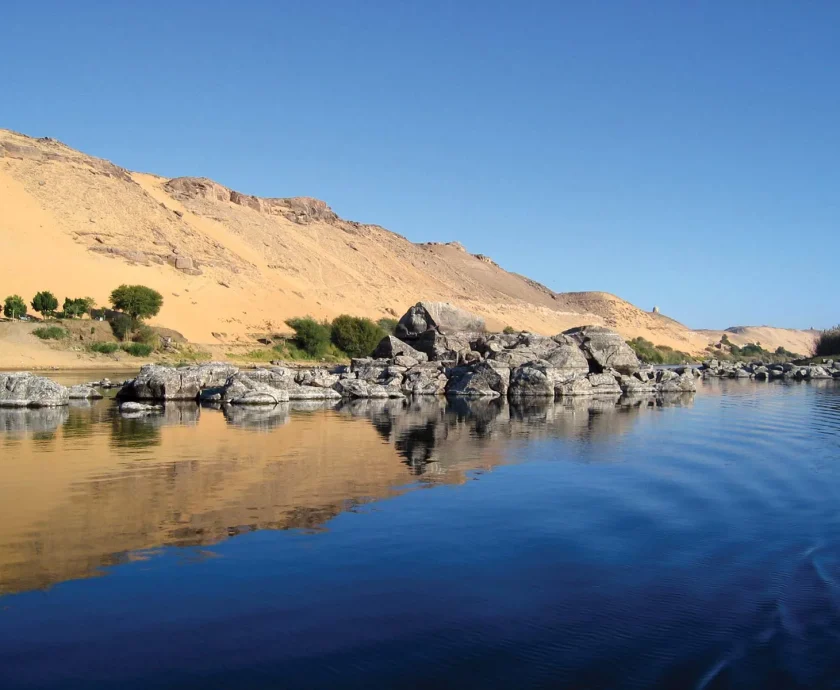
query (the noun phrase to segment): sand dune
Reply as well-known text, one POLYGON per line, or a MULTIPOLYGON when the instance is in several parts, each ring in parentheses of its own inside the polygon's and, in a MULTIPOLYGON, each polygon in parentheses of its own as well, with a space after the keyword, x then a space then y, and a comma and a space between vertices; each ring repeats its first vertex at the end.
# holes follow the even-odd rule
MULTIPOLYGON (((601 324, 613 327, 629 338, 638 336, 691 353, 701 352, 720 332, 696 332, 665 316, 644 311, 607 293, 555 293, 530 279, 505 271, 490 258, 471 254, 458 244, 415 244, 384 228, 341 220, 322 202, 308 198, 260 199, 235 192, 209 180, 190 178, 168 179, 149 174, 129 172, 106 161, 90 157, 51 139, 35 139, 0 129, 0 240, 6 251, 0 293, 18 293, 29 299, 38 290, 48 289, 60 296, 92 296, 104 305, 111 290, 121 283, 144 283, 162 292, 166 302, 156 322, 179 330, 194 343, 246 342, 258 333, 281 329, 286 318, 306 314, 325 318, 348 312, 376 318, 399 315, 419 299, 448 301, 483 315, 492 329, 508 326, 551 334, 577 325, 601 324)), ((813 333, 761 327, 756 333, 765 347, 783 346, 803 353, 813 340, 813 333)), ((753 336, 750 329, 730 336, 734 343, 753 336)))

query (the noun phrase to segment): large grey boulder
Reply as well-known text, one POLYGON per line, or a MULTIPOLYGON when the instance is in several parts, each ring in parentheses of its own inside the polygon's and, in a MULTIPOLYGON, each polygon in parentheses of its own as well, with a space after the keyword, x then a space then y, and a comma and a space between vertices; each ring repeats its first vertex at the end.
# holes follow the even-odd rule
POLYGON ((196 400, 203 389, 223 386, 228 379, 238 371, 237 367, 222 362, 211 362, 211 363, 181 367, 173 367, 154 364, 144 365, 137 377, 119 392, 120 397, 142 400, 196 400))
POLYGON ((568 330, 563 333, 577 343, 589 361, 591 370, 597 373, 612 368, 622 374, 630 375, 639 370, 641 365, 635 353, 626 343, 620 334, 608 328, 597 326, 585 326, 568 330))
POLYGON ((226 401, 233 405, 275 405, 288 402, 290 398, 288 390, 274 388, 265 384, 255 383, 251 387, 243 386, 234 390, 228 389, 226 392, 226 401))
POLYGON ((448 378, 441 364, 436 362, 422 363, 410 368, 405 372, 401 388, 403 393, 411 395, 444 395, 448 378))
POLYGON ((445 334, 433 329, 430 329, 409 341, 413 348, 426 355, 429 361, 437 361, 444 362, 454 365, 464 362, 468 354, 473 351, 472 343, 473 333, 459 333, 445 334))
POLYGON ((315 368, 313 369, 303 369, 295 374, 294 381, 300 386, 305 386, 328 389, 333 387, 338 381, 340 376, 324 368, 315 368))
POLYGON ((15 373, 0 373, 0 407, 54 407, 67 405, 69 401, 69 392, 67 388, 44 377, 36 376, 27 372, 17 372, 15 373))
POLYGON ((556 372, 552 366, 545 362, 535 361, 518 366, 510 372, 509 398, 516 399, 523 397, 555 397, 556 372))
POLYGON ((486 361, 453 369, 446 390, 447 396, 462 397, 507 397, 510 378, 510 368, 486 361))
POLYGON ((427 361, 428 357, 425 353, 415 349, 405 342, 393 336, 389 335, 382 339, 373 353, 373 358, 384 359, 394 359, 398 357, 405 357, 409 359, 414 360, 414 364, 427 361))
POLYGON ((696 391, 696 378, 689 372, 685 372, 681 374, 658 383, 657 392, 666 394, 677 393, 687 393, 696 391))
MULTIPOLYGON (((340 394, 330 387, 324 387, 324 383, 332 380, 330 375, 320 371, 313 371, 310 380, 300 372, 284 367, 271 367, 237 372, 226 381, 219 393, 219 401, 234 404, 275 404, 292 400, 326 400, 339 398, 340 394), (296 379, 308 381, 307 385, 298 384, 296 379)), ((332 385, 338 380, 337 376, 332 385)))
POLYGON ((400 387, 390 382, 384 385, 371 382, 359 379, 347 378, 349 379, 342 379, 336 386, 337 391, 344 397, 357 398, 365 398, 382 399, 403 397, 400 387))
POLYGON ((612 373, 592 373, 585 376, 558 383, 555 387, 555 391, 558 398, 570 396, 621 396, 622 390, 619 384, 620 375, 612 373))
POLYGON ((415 306, 411 307, 400 320, 395 331, 396 336, 401 339, 416 337, 429 330, 436 330, 441 333, 448 334, 469 331, 483 331, 487 328, 483 318, 448 303, 440 302, 418 302, 415 306))

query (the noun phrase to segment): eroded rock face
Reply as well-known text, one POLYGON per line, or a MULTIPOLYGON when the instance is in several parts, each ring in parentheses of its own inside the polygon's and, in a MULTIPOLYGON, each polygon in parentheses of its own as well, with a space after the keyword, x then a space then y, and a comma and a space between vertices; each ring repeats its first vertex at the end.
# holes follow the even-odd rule
POLYGON ((619 333, 600 326, 585 326, 568 330, 562 334, 578 344, 589 362, 590 370, 594 373, 599 373, 611 368, 622 374, 631 375, 640 369, 640 363, 635 353, 626 343, 619 333))
MULTIPOLYGON (((322 370, 298 371, 284 367, 274 367, 269 369, 258 369, 238 372, 229 378, 218 393, 218 401, 233 404, 256 404, 271 405, 292 400, 326 400, 340 398, 340 393, 325 385, 331 375, 322 370), (299 384, 296 379, 310 382, 305 385, 299 384)), ((216 391, 210 392, 215 397, 216 391)))
POLYGON ((226 363, 212 362, 211 363, 177 368, 152 364, 143 366, 136 378, 120 391, 120 397, 142 400, 196 400, 203 389, 223 386, 229 377, 238 372, 238 368, 226 363))
POLYGON ((379 344, 373 353, 373 358, 393 359, 399 357, 406 357, 412 360, 416 363, 425 362, 428 358, 426 354, 415 349, 405 342, 393 336, 386 336, 379 344))
POLYGON ((400 320, 396 329, 396 336, 402 340, 417 337, 429 330, 436 330, 440 333, 447 334, 466 332, 481 332, 487 328, 483 318, 445 302, 418 302, 415 306, 411 307, 400 320))
POLYGON ((444 395, 448 379, 442 364, 435 362, 430 363, 422 363, 408 369, 405 373, 401 389, 406 395, 444 395))
POLYGON ((20 373, 0 373, 0 407, 54 407, 67 405, 69 401, 69 389, 44 377, 36 376, 27 372, 20 373))
POLYGON ((484 361, 474 364, 453 369, 446 390, 447 396, 462 397, 506 397, 510 380, 510 371, 508 367, 484 361))

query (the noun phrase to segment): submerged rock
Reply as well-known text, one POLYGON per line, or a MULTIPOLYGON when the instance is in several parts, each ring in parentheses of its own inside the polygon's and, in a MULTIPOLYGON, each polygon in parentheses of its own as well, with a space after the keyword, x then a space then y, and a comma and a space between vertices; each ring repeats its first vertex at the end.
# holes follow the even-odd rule
POLYGON ((91 386, 79 384, 69 387, 69 399, 73 400, 96 399, 100 399, 104 397, 101 392, 91 386))

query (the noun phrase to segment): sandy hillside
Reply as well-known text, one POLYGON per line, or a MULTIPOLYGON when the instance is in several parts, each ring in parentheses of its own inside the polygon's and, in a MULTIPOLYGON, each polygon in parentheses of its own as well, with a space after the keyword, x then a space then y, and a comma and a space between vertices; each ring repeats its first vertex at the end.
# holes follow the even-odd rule
MULTIPOLYGON (((471 254, 458 244, 415 244, 384 228, 342 220, 323 202, 308 198, 263 199, 242 194, 203 178, 169 179, 127 171, 102 159, 92 158, 50 139, 36 139, 0 129, 0 239, 5 252, 0 294, 21 293, 28 301, 37 290, 49 289, 59 296, 92 296, 104 305, 111 290, 121 283, 142 283, 161 291, 166 302, 156 322, 178 329, 194 343, 240 342, 267 330, 284 329, 283 320, 306 313, 320 318, 349 313, 373 317, 398 316, 419 299, 448 301, 486 316, 489 328, 513 327, 552 334, 575 325, 604 324, 620 330, 626 337, 644 336, 655 343, 695 353, 720 336, 691 330, 669 318, 644 311, 607 293, 555 293, 528 278, 507 272, 487 257, 471 254)), ((784 346, 804 353, 814 336, 810 333, 762 327, 760 340, 765 347, 784 346)))

